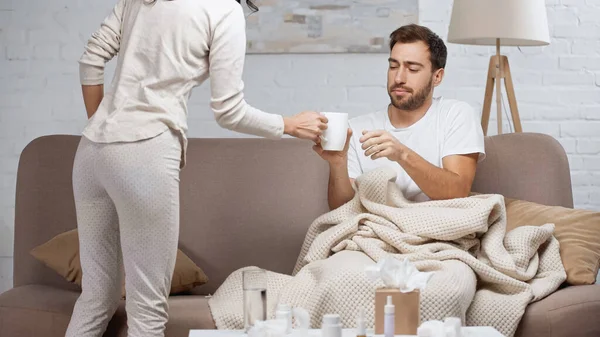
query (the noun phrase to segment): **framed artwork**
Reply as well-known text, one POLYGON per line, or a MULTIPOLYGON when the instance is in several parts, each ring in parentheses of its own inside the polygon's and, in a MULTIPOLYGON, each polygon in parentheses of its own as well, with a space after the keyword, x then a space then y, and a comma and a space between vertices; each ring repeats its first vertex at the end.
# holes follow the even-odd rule
POLYGON ((253 0, 260 10, 254 13, 247 12, 247 53, 252 54, 291 53, 385 53, 389 51, 389 34, 397 28, 405 24, 418 23, 418 0, 253 0))

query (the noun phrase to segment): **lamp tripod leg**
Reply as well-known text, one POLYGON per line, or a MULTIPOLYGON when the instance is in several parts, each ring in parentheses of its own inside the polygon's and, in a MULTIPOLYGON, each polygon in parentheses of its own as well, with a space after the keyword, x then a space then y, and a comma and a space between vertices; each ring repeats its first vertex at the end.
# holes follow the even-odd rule
POLYGON ((501 77, 502 71, 500 53, 500 39, 496 39, 496 67, 495 71, 496 77, 496 100, 497 116, 497 120, 498 134, 502 134, 502 109, 501 77))
POLYGON ((512 117, 514 127, 516 132, 522 132, 522 129, 519 112, 518 111, 517 102, 511 75, 508 59, 505 55, 502 59, 504 74, 504 82, 512 117))
POLYGON ((481 122, 484 135, 487 135, 488 128, 491 110, 491 106, 493 94, 493 90, 495 81, 495 56, 491 56, 490 60, 487 77, 486 84, 481 122))
POLYGON ((496 90, 496 101, 498 130, 498 134, 502 134, 502 103, 501 82, 503 78, 513 123, 516 132, 522 132, 522 128, 512 79, 508 59, 506 56, 500 55, 499 40, 497 40, 496 51, 496 55, 490 57, 484 99, 481 123, 484 135, 487 135, 490 116, 492 99, 494 95, 494 86, 496 90))

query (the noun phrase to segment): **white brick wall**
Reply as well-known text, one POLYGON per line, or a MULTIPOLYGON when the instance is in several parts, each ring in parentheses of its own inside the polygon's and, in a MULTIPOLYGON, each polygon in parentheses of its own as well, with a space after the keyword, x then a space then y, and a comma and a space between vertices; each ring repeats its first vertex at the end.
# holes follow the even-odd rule
MULTIPOLYGON (((10 287, 12 280, 12 266, 15 176, 19 153, 28 142, 41 135, 60 133, 77 134, 85 124, 85 113, 80 93, 76 62, 88 37, 108 12, 114 1, 98 0, 0 0, 0 292, 10 287)), ((575 202, 577 207, 600 210, 600 18, 600 0, 546 0, 552 43, 547 47, 525 48, 506 47, 502 50, 510 59, 524 130, 547 133, 559 139, 568 152, 572 169, 575 202)), ((294 55, 248 56, 245 76, 248 101, 265 110, 289 115, 305 109, 342 110, 355 115, 378 109, 388 103, 385 88, 386 55, 294 55)), ((437 94, 465 100, 481 110, 487 66, 494 49, 489 47, 450 45, 447 75, 437 94)), ((197 89, 190 104, 190 137, 246 137, 218 128, 208 108, 208 85, 197 89)), ((451 0, 420 0, 420 20, 445 38, 452 4, 451 0)), ((107 81, 112 77, 114 62, 108 64, 107 81)), ((492 135, 496 128, 492 122, 489 129, 492 135)), ((496 109, 492 105, 492 120, 496 109)))

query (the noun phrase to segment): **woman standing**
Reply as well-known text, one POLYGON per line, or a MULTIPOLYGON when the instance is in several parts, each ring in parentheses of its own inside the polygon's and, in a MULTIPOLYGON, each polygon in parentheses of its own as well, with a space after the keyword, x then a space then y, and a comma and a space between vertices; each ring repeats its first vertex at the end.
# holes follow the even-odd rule
POLYGON ((246 48, 245 19, 241 5, 232 0, 120 0, 89 40, 80 62, 80 74, 84 100, 89 119, 77 151, 73 172, 73 183, 78 225, 81 263, 83 273, 82 292, 76 303, 66 336, 71 337, 102 336, 119 303, 123 278, 121 266, 125 269, 127 299, 128 337, 163 337, 168 315, 167 301, 176 257, 179 231, 179 174, 186 160, 187 104, 192 89, 210 78, 211 98, 210 106, 219 125, 224 128, 271 139, 279 139, 284 134, 317 142, 328 120, 316 112, 303 112, 291 117, 263 112, 247 104, 244 99, 242 76, 246 48), (104 65, 118 54, 118 60, 114 77, 104 96, 104 65))

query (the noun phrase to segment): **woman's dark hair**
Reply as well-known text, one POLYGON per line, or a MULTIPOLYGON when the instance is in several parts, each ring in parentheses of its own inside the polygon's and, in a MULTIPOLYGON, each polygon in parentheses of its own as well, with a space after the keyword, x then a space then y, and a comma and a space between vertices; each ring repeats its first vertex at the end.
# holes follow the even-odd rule
MULTIPOLYGON (((258 11, 258 7, 251 1, 253 0, 245 0, 246 3, 248 7, 254 11, 254 12, 258 11)), ((237 2, 241 4, 241 0, 236 0, 237 2)))

